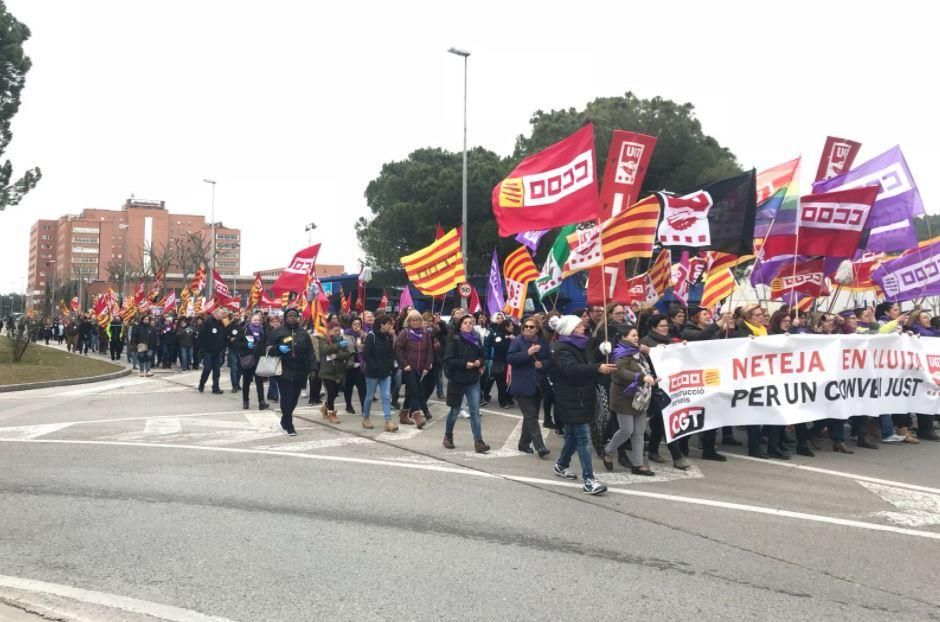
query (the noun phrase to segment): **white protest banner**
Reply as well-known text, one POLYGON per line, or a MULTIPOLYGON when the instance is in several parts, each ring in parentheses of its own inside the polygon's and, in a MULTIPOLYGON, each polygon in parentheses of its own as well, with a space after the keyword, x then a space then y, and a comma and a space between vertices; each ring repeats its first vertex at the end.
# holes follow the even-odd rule
POLYGON ((754 425, 787 425, 826 418, 843 419, 857 415, 876 415, 884 413, 940 413, 940 339, 893 335, 780 335, 750 339, 719 340, 664 346, 652 349, 650 355, 662 388, 673 401, 662 413, 668 441, 701 431, 727 426, 754 425))

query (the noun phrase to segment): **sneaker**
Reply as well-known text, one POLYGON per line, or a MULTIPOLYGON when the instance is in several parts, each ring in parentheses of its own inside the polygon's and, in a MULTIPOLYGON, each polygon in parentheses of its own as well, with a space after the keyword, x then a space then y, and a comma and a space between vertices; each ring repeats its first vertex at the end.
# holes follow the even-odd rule
POLYGON ((582 489, 586 494, 595 495, 604 494, 607 490, 607 486, 595 479, 589 479, 584 482, 582 489))
POLYGON ((287 435, 290 436, 295 436, 297 435, 296 431, 292 428, 293 429, 287 430, 287 435))
POLYGON ((458 417, 462 419, 466 419, 470 418, 469 412, 465 409, 461 409, 458 415, 458 417))
POLYGON ((578 476, 567 468, 561 468, 556 462, 553 468, 554 472, 558 477, 569 480, 577 480, 578 476))
POLYGON ((690 464, 685 457, 680 456, 679 458, 673 461, 674 468, 681 470, 686 470, 690 468, 690 464))
POLYGON ((480 406, 481 408, 487 406, 489 402, 487 401, 489 400, 483 400, 480 402, 480 406))
POLYGON ((892 434, 892 435, 881 439, 883 443, 900 443, 905 441, 905 437, 896 434, 892 434))

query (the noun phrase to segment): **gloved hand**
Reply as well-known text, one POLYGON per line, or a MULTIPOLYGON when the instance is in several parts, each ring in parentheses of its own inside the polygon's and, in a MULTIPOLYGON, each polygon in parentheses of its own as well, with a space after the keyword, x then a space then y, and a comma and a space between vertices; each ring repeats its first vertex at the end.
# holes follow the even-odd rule
POLYGON ((600 352, 605 355, 609 355, 612 351, 612 347, 610 342, 605 341, 601 343, 598 347, 600 352))
POLYGON ((287 345, 283 344, 278 346, 278 350, 283 354, 286 354, 290 352, 290 347, 287 345))
POLYGON ((248 349, 253 350, 255 347, 255 342, 253 341, 249 342, 247 342, 247 345, 248 349))
POLYGON ((347 340, 344 339, 339 342, 339 345, 344 348, 347 347, 348 343, 347 340))

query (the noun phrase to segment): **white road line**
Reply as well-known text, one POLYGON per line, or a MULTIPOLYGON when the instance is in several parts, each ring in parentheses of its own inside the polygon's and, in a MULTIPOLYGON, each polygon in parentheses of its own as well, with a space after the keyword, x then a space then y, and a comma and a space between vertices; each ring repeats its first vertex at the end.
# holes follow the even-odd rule
POLYGON ((178 417, 166 418, 152 419, 146 420, 143 435, 163 435, 179 433, 182 429, 182 420, 178 417))
POLYGON ((859 484, 899 509, 901 511, 883 511, 874 513, 873 515, 907 527, 919 527, 940 524, 940 495, 935 494, 903 489, 860 481, 859 484))
POLYGON ((367 438, 353 436, 348 437, 288 443, 258 446, 257 449, 261 449, 275 451, 298 452, 331 448, 353 445, 375 445, 375 442, 367 438))
MULTIPOLYGON (((495 415, 509 418, 522 419, 522 415, 503 411, 498 411, 484 408, 480 408, 480 413, 495 415)), ((427 404, 435 404, 445 406, 444 416, 445 418, 450 408, 447 408, 445 402, 434 400, 430 400, 427 404)))
POLYGON ((82 589, 75 587, 15 577, 0 575, 0 587, 25 591, 33 593, 53 595, 71 599, 86 603, 153 617, 171 622, 234 622, 226 618, 211 616, 176 607, 113 594, 82 589))
MULTIPOLYGON (((141 447, 194 450, 290 457, 303 459, 421 470, 492 479, 500 479, 540 485, 580 488, 580 484, 558 480, 526 477, 506 474, 496 474, 455 466, 443 466, 341 456, 225 447, 210 447, 194 445, 68 440, 35 439, 0 441, 14 443, 141 447)), ((940 532, 924 531, 887 525, 787 510, 701 498, 642 491, 633 489, 610 488, 609 493, 694 505, 835 525, 930 539, 940 541, 940 532)))
POLYGON ((38 438, 68 427, 72 424, 66 423, 59 424, 40 424, 27 426, 7 427, 0 427, 0 440, 26 440, 38 438))
POLYGON ((58 393, 56 395, 60 397, 71 397, 89 395, 96 393, 105 393, 113 390, 119 388, 130 386, 145 384, 150 381, 138 378, 131 380, 115 381, 104 383, 96 384, 92 386, 58 393))
POLYGON ((861 482, 867 482, 931 493, 940 494, 940 489, 877 478, 805 465, 757 458, 733 453, 724 453, 731 458, 752 461, 771 466, 810 472, 851 479, 861 482))
MULTIPOLYGON (((225 416, 230 415, 243 414, 244 410, 234 410, 230 411, 209 412, 173 415, 124 417, 117 418, 88 420, 83 420, 67 422, 62 423, 68 425, 94 424, 120 422, 133 421, 144 421, 152 419, 167 418, 194 418, 212 416, 225 416)), ((8 428, 0 427, 0 431, 8 428)))

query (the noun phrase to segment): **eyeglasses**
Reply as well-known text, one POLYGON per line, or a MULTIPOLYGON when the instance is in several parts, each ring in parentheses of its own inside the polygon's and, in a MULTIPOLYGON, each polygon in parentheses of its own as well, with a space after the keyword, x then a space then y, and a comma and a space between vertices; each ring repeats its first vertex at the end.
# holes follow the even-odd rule
POLYGON ((625 311, 614 311, 616 312, 612 312, 612 315, 625 315, 625 311))

